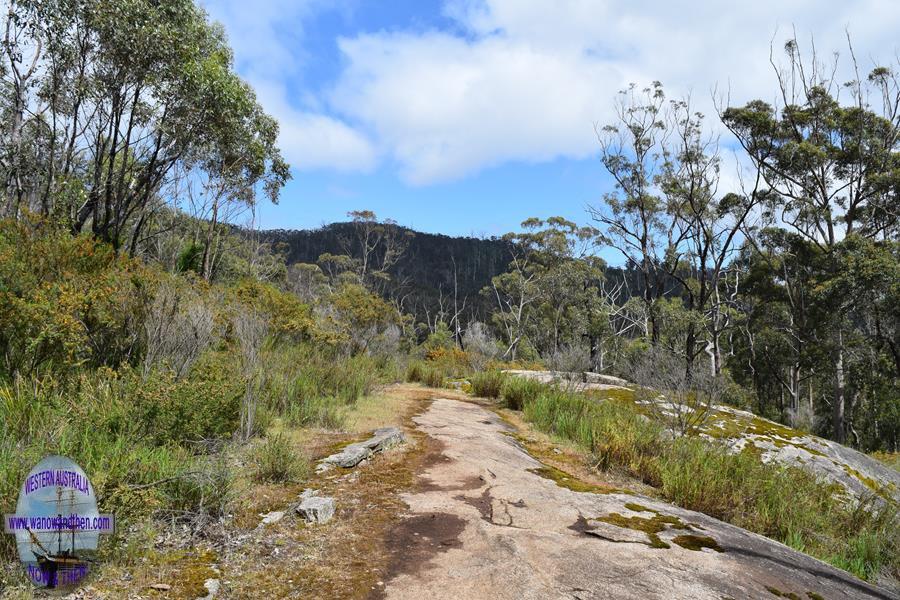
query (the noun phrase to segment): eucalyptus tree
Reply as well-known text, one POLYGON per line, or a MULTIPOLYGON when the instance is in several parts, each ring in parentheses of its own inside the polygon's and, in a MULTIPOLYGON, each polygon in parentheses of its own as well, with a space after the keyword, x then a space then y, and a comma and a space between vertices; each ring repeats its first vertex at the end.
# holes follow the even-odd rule
POLYGON ((275 195, 289 174, 273 142, 278 129, 262 112, 252 92, 233 72, 232 56, 221 27, 209 23, 205 12, 191 0, 174 0, 160 3, 150 0, 11 0, 6 18, 3 121, 0 167, 6 186, 6 213, 16 215, 23 207, 63 221, 75 233, 87 230, 116 248, 136 252, 145 229, 162 197, 173 170, 183 163, 212 165, 220 157, 217 177, 254 183, 263 164, 268 194, 275 195), (230 159, 240 153, 249 157, 238 170, 230 159), (26 132, 29 152, 22 152, 26 132))
POLYGON ((634 85, 619 94, 616 103, 617 122, 597 130, 601 151, 601 161, 615 182, 615 190, 604 196, 604 207, 591 207, 591 216, 603 226, 602 242, 619 250, 628 264, 639 270, 641 280, 641 294, 648 313, 652 344, 659 343, 661 328, 656 301, 672 291, 670 275, 678 266, 675 251, 684 240, 685 232, 666 210, 665 202, 655 184, 660 173, 667 129, 665 122, 666 97, 661 84, 655 81, 651 86, 640 90, 634 85))
MULTIPOLYGON (((823 64, 815 54, 805 56, 794 39, 786 43, 787 66, 776 68, 780 106, 757 100, 722 112, 723 123, 732 131, 767 186, 767 207, 774 215, 775 225, 788 227, 825 255, 831 276, 840 276, 841 269, 837 251, 845 238, 857 236, 873 240, 896 239, 898 232, 898 191, 900 187, 900 84, 894 71, 882 67, 874 68, 866 78, 861 77, 854 58, 852 80, 843 84, 837 79, 838 66, 823 64)), ((847 337, 852 327, 846 302, 831 307, 826 343, 830 346, 833 389, 831 401, 833 438, 844 441, 848 386, 846 375, 847 337)))
POLYGON ((601 159, 616 183, 615 191, 606 195, 604 206, 592 208, 593 217, 604 226, 603 241, 619 250, 628 264, 641 274, 641 294, 648 317, 651 343, 659 346, 667 325, 664 311, 670 320, 677 305, 663 302, 665 298, 681 297, 687 314, 678 319, 684 326, 678 327, 679 341, 666 340, 668 347, 684 360, 686 376, 690 379, 696 359, 704 352, 709 353, 711 374, 719 375, 722 368, 720 336, 731 325, 729 305, 734 303, 734 294, 725 287, 743 232, 760 199, 756 188, 745 194, 719 192, 721 162, 717 137, 704 131, 704 115, 692 109, 690 99, 666 101, 662 86, 657 82, 640 92, 633 86, 620 95, 617 105, 618 123, 600 129, 601 159))
MULTIPOLYGON (((532 218, 522 222, 522 232, 505 234, 504 239, 510 243, 511 260, 508 271, 493 278, 490 287, 483 289, 482 294, 495 298, 497 309, 493 316, 495 324, 502 330, 507 346, 504 356, 514 360, 523 338, 528 338, 532 346, 547 353, 559 350, 565 330, 579 321, 578 312, 584 309, 585 294, 595 282, 602 281, 602 264, 590 256, 599 232, 591 227, 582 227, 561 217, 552 217, 545 220, 532 218)), ((571 339, 580 342, 582 329, 570 335, 571 339)))

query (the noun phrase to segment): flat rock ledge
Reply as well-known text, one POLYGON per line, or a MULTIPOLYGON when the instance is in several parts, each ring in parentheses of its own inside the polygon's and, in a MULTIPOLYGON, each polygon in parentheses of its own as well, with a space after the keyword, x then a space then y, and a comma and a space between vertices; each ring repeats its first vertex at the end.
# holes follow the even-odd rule
POLYGON ((405 441, 403 433, 396 427, 387 427, 375 430, 373 436, 366 441, 350 444, 339 452, 329 456, 322 460, 317 468, 320 472, 326 470, 332 466, 338 466, 344 468, 352 468, 376 453, 384 451, 405 441))
POLYGON ((588 390, 629 389, 629 381, 613 376, 590 372, 537 371, 533 370, 507 369, 502 372, 508 375, 528 379, 548 384, 561 383, 571 384, 579 391, 588 390))

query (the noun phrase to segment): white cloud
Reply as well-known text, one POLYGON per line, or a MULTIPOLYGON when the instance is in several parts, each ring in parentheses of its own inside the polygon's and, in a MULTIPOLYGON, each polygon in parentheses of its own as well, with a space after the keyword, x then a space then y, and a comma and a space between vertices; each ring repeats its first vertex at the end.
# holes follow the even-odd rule
POLYGON ((544 161, 559 157, 583 158, 596 150, 592 124, 611 121, 614 92, 632 82, 642 84, 661 79, 672 96, 692 93, 704 112, 712 113, 711 88, 730 89, 732 101, 741 102, 754 97, 773 98, 773 79, 768 61, 770 39, 780 26, 776 46, 788 37, 793 23, 802 39, 814 32, 819 49, 846 49, 845 27, 855 34, 859 57, 891 58, 895 50, 895 33, 900 22, 900 3, 883 0, 840 1, 836 0, 772 0, 724 5, 712 0, 685 2, 566 0, 455 0, 447 3, 444 11, 468 32, 466 36, 433 31, 417 34, 379 32, 341 39, 340 47, 348 63, 330 99, 340 113, 371 128, 383 151, 395 158, 409 183, 426 184, 457 178, 506 161, 544 161))
POLYGON ((237 69, 254 88, 263 107, 280 122, 279 143, 286 158, 293 168, 300 170, 325 169, 340 171, 369 171, 375 166, 377 159, 374 147, 365 135, 334 115, 325 114, 315 106, 298 106, 289 100, 290 84, 302 76, 303 66, 309 58, 303 51, 303 21, 323 4, 323 0, 274 0, 267 2, 247 2, 243 0, 213 0, 206 3, 206 8, 213 18, 223 23, 234 51, 237 69))
POLYGON ((601 63, 594 63, 576 55, 541 52, 527 45, 496 37, 473 44, 445 34, 435 33, 420 36, 396 35, 363 36, 340 44, 350 64, 332 98, 341 111, 371 125, 381 143, 399 162, 407 180, 419 184, 455 178, 487 166, 510 160, 543 161, 560 155, 587 156, 595 146, 592 124, 597 88, 609 88, 619 81, 618 72, 601 63))
POLYGON ((870 67, 873 59, 890 60, 896 52, 896 32, 900 26, 900 3, 895 0, 758 0, 754 2, 623 0, 446 0, 443 12, 458 23, 457 31, 362 31, 337 40, 344 60, 332 90, 313 89, 308 97, 292 98, 287 91, 296 87, 310 58, 303 51, 303 22, 313 11, 334 6, 322 0, 278 1, 210 0, 210 13, 225 22, 241 71, 259 91, 264 106, 282 122, 281 142, 290 161, 300 168, 371 170, 381 158, 392 161, 409 183, 424 185, 460 178, 508 161, 540 162, 560 158, 584 158, 597 151, 592 124, 612 121, 613 95, 630 82, 663 81, 670 97, 691 93, 699 109, 712 114, 711 89, 729 90, 734 104, 758 97, 774 100, 774 80, 768 60, 771 39, 779 47, 795 27, 802 42, 814 34, 817 47, 827 56, 834 48, 846 52, 845 28, 850 28, 863 69, 870 67))

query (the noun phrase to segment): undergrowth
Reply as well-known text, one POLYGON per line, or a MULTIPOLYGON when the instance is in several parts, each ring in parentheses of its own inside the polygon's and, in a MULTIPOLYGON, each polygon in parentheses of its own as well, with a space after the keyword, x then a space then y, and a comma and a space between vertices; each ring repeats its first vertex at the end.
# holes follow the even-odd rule
POLYGON ((311 469, 309 462, 295 450, 290 440, 281 432, 267 437, 264 442, 257 446, 252 453, 254 480, 261 483, 293 483, 303 481, 309 476, 311 469))
POLYGON ((487 398, 499 398, 506 378, 502 372, 498 371, 485 371, 474 374, 470 379, 472 393, 476 396, 487 398))
POLYGON ((896 506, 880 504, 873 498, 854 503, 848 502, 836 487, 825 483, 802 469, 762 463, 753 453, 732 453, 721 444, 690 436, 674 437, 664 435, 662 426, 642 416, 633 403, 618 400, 596 401, 579 394, 566 392, 551 386, 509 379, 503 393, 507 406, 522 409, 526 419, 543 431, 574 442, 590 453, 599 469, 621 471, 656 488, 663 498, 687 509, 698 511, 785 543, 865 579, 873 579, 879 572, 900 576, 900 517, 896 506))

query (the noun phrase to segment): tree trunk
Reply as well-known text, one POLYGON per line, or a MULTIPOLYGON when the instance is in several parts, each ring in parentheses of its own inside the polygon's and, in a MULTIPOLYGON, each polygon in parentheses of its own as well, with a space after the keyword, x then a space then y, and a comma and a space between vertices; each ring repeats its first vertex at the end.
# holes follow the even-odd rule
POLYGON ((845 439, 845 408, 846 398, 844 365, 843 332, 839 328, 838 333, 837 347, 834 352, 834 365, 835 373, 832 418, 833 434, 834 440, 840 443, 844 443, 845 439))
POLYGON ((211 218, 207 229, 202 260, 202 276, 204 280, 209 281, 211 277, 212 253, 212 249, 214 234, 217 222, 218 206, 218 198, 214 198, 213 202, 211 218))

